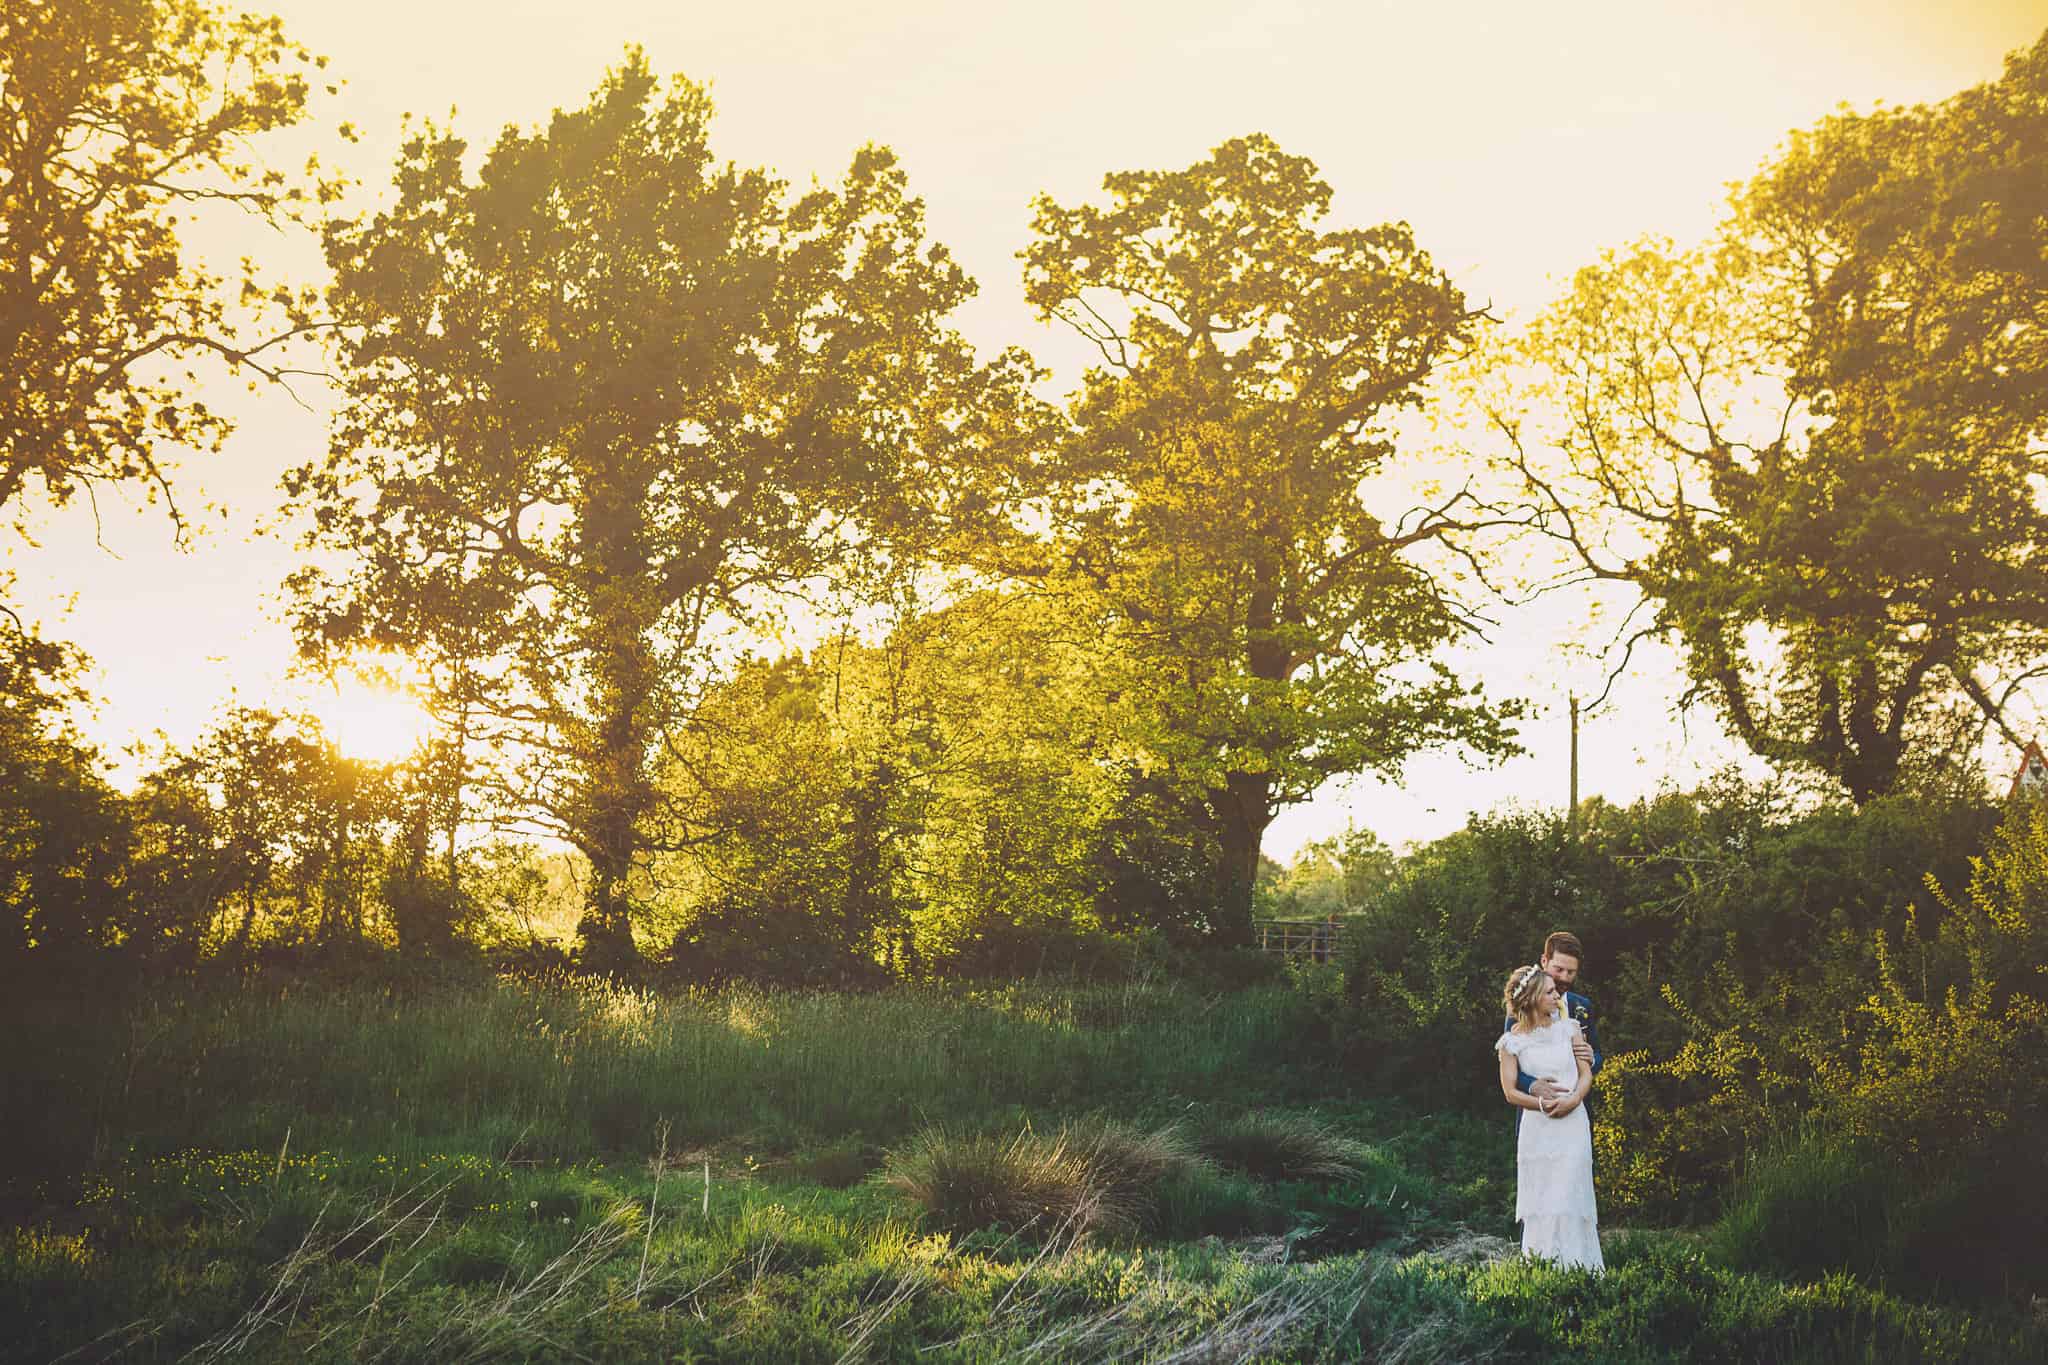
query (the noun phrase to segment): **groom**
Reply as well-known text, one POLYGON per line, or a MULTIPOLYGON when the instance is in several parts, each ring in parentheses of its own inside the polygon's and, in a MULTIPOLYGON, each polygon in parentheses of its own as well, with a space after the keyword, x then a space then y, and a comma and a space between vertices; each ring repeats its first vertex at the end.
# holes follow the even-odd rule
MULTIPOLYGON (((1580 940, 1570 932, 1559 931, 1549 935, 1544 944, 1539 964, 1554 982, 1566 1017, 1578 1020, 1582 1033, 1571 1041, 1575 1056, 1588 1063, 1593 1073, 1597 1075, 1604 1059, 1599 1049, 1594 1007, 1588 998, 1571 990, 1577 980, 1584 954, 1580 940)), ((1525 1073, 1518 1073, 1518 1088, 1544 1102, 1568 1093, 1568 1087, 1558 1086, 1547 1080, 1534 1080, 1525 1073)))

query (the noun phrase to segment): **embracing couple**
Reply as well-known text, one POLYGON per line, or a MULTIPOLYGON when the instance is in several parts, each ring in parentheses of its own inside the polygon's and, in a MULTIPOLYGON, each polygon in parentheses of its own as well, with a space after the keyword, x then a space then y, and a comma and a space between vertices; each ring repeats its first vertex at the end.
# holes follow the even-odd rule
POLYGON ((1524 1253, 1603 1271, 1593 1180, 1591 1128, 1584 1102, 1601 1061, 1591 1001, 1568 988, 1576 983, 1584 951, 1577 937, 1560 931, 1547 937, 1539 962, 1514 969, 1507 977, 1503 1000, 1507 1022, 1497 1046, 1502 1094, 1518 1111, 1516 1219, 1522 1224, 1524 1253))

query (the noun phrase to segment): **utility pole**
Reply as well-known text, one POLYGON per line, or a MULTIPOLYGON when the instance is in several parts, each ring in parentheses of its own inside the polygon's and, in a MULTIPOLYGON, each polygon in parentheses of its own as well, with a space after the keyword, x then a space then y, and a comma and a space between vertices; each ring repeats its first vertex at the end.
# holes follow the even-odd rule
POLYGON ((1568 833, 1572 840, 1576 841, 1578 832, 1579 795, 1579 746, 1578 739, 1579 717, 1579 702, 1574 693, 1569 699, 1570 727, 1568 833))

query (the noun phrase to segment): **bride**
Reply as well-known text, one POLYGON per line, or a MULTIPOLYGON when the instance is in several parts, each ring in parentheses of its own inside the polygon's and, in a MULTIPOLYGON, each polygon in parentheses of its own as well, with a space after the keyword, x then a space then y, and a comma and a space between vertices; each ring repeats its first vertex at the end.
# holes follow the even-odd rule
POLYGON ((1509 1104, 1522 1110, 1518 1131, 1516 1219, 1522 1224, 1524 1253, 1553 1259, 1564 1265, 1604 1270, 1592 1176, 1591 1129, 1583 1104, 1591 1083, 1590 1065, 1574 1056, 1571 1040, 1580 1031, 1577 1021, 1559 1016, 1556 985, 1539 964, 1516 969, 1508 977, 1502 1003, 1513 1025, 1497 1042, 1501 1089, 1509 1104), (1518 1088, 1518 1072, 1555 1082, 1563 1093, 1542 1101, 1518 1088))

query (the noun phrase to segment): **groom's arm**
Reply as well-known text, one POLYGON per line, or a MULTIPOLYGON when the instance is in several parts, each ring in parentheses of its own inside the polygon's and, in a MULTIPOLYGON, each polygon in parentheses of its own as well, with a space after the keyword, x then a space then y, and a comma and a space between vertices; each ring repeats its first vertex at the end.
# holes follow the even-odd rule
POLYGON ((1596 1012, 1590 999, 1583 996, 1573 996, 1572 1017, 1579 1021, 1585 1040, 1590 1051, 1590 1069, 1596 1076, 1604 1060, 1598 1037, 1596 1012))
MULTIPOLYGON (((1534 1094, 1535 1078, 1520 1069, 1518 1063, 1516 1083, 1518 1090, 1524 1093, 1534 1094)), ((1504 1020, 1502 1032, 1504 1036, 1513 1028, 1514 1021, 1510 1018, 1504 1020)), ((1553 1083, 1552 1088, 1554 1093, 1557 1088, 1553 1083)))

